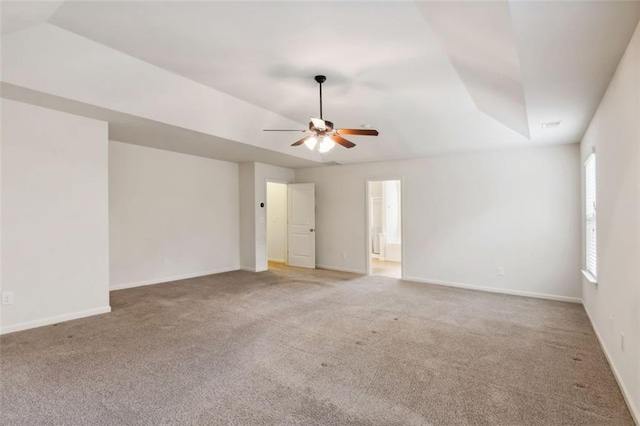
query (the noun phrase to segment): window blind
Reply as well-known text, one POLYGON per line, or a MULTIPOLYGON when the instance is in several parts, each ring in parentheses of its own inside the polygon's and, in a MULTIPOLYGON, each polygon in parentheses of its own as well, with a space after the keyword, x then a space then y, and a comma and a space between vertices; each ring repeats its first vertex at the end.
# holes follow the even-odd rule
POLYGON ((591 154, 585 163, 585 185, 586 239, 586 269, 593 277, 597 277, 597 247, 596 216, 596 163, 595 154, 591 154))

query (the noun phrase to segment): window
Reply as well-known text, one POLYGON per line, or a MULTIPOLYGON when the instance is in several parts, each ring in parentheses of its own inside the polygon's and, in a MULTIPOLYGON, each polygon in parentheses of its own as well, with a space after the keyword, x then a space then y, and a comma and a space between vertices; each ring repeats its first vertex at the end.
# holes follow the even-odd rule
POLYGON ((588 279, 595 282, 597 275, 597 242, 596 238, 597 234, 596 229, 596 161, 595 154, 591 154, 585 163, 585 193, 586 235, 585 233, 586 246, 585 250, 586 256, 586 274, 588 279))

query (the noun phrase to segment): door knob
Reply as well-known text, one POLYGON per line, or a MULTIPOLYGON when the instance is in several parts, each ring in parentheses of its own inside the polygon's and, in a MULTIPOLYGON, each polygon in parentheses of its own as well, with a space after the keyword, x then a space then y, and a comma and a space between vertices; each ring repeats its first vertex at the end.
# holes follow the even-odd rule
POLYGON ((310 232, 314 232, 314 229, 310 229, 310 232))

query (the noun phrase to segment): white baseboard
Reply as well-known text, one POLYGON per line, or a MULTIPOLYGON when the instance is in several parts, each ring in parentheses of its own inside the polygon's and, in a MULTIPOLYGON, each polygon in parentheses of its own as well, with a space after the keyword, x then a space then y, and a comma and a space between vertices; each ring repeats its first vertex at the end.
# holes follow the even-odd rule
POLYGON ((621 380, 620 375, 615 365, 612 361, 612 358, 604 344, 600 334, 585 304, 583 302, 583 306, 591 324, 598 342, 612 371, 620 389, 624 399, 634 420, 636 425, 640 425, 640 407, 636 407, 623 381, 621 380))
POLYGON ((537 298, 551 300, 575 303, 582 303, 582 299, 578 298, 556 295, 516 290, 481 286, 471 284, 459 283, 413 277, 404 276, 402 280, 452 287, 489 292, 496 293, 537 298))
POLYGON ((110 291, 113 291, 131 288, 143 286, 163 283, 204 276, 227 272, 235 271, 243 268, 235 267, 229 267, 214 270, 204 271, 196 273, 186 274, 175 276, 154 279, 141 281, 118 284, 110 286, 110 291))
POLYGON ((338 267, 326 265, 316 265, 316 268, 319 269, 335 270, 336 271, 352 273, 357 274, 366 275, 366 271, 362 270, 352 269, 342 267, 338 267))
POLYGON ((92 309, 55 316, 16 324, 0 328, 0 334, 6 334, 29 329, 63 322, 106 313, 111 311, 111 306, 106 306, 104 307, 96 308, 92 309))

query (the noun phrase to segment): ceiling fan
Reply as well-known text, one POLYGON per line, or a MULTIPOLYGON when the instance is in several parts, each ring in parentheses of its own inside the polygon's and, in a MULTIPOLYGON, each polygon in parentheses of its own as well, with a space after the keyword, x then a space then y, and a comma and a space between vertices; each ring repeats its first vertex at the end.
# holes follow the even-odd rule
POLYGON ((322 85, 326 80, 326 76, 322 75, 317 75, 314 80, 319 84, 320 112, 320 118, 311 118, 308 129, 302 130, 291 130, 285 129, 263 130, 264 131, 275 131, 298 132, 308 133, 309 134, 292 144, 291 146, 296 146, 304 144, 311 150, 316 150, 321 153, 325 153, 331 150, 337 144, 341 145, 346 148, 352 148, 356 145, 352 142, 342 137, 342 135, 378 136, 378 131, 374 129, 335 129, 332 122, 323 119, 322 98, 322 85))

